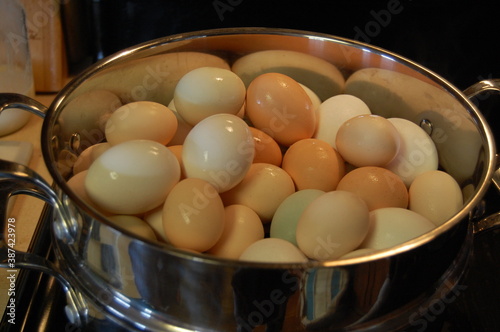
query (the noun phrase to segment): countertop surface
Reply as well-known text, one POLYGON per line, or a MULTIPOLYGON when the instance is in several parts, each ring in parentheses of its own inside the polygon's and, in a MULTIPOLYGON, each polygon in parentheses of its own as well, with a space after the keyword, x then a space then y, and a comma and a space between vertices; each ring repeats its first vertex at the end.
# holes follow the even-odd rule
MULTIPOLYGON (((37 198, 25 195, 18 195, 16 198, 12 208, 8 214, 7 218, 13 218, 15 226, 15 245, 14 249, 17 251, 26 251, 36 228, 40 215, 45 204, 43 201, 37 198)), ((51 177, 44 163, 41 151, 40 140, 41 130, 43 119, 35 115, 31 115, 29 122, 17 132, 4 136, 0 137, 0 141, 28 142, 32 144, 33 150, 28 166, 40 175, 49 183, 51 183, 51 177)), ((2 314, 9 298, 10 281, 7 277, 11 274, 6 271, 8 270, 0 268, 0 306, 2 314)), ((44 105, 49 106, 56 94, 43 94, 36 96, 36 99, 44 105)))

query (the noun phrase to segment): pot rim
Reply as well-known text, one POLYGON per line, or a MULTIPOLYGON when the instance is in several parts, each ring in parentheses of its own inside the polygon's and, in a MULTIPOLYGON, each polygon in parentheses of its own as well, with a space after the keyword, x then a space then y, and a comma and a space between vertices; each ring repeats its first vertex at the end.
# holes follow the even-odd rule
POLYGON ((42 125, 41 138, 41 150, 46 165, 55 183, 84 213, 115 230, 150 246, 167 251, 171 254, 182 258, 201 261, 205 263, 257 268, 297 269, 327 267, 339 267, 358 264, 381 259, 386 259, 412 250, 429 242, 453 228, 460 222, 470 222, 470 215, 486 193, 491 182, 496 165, 496 152, 495 141, 491 130, 486 120, 474 104, 457 88, 438 74, 407 58, 377 46, 354 40, 329 34, 301 30, 281 28, 253 27, 239 27, 202 30, 176 34, 155 39, 119 51, 98 61, 86 69, 61 89, 49 107, 42 125), (220 258, 204 254, 191 253, 159 242, 155 242, 140 238, 126 230, 122 230, 111 223, 100 213, 85 203, 67 186, 66 181, 57 169, 51 146, 51 140, 48 136, 54 124, 54 116, 62 106, 70 94, 82 83, 95 74, 106 68, 117 63, 128 60, 138 53, 167 44, 194 39, 238 34, 245 35, 278 35, 322 40, 361 49, 365 52, 374 53, 403 65, 421 74, 430 79, 455 98, 470 114, 476 122, 483 140, 487 145, 487 150, 483 152, 485 156, 485 171, 474 193, 459 212, 447 221, 433 230, 402 244, 366 255, 356 257, 326 261, 310 261, 306 263, 271 263, 251 262, 220 258))

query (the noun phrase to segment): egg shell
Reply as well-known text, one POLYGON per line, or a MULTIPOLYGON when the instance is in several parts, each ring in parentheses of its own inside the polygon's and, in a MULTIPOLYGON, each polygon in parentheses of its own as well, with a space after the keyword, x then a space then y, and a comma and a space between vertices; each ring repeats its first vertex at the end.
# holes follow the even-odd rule
POLYGON ((163 210, 163 225, 165 234, 169 242, 175 247, 200 252, 206 251, 215 245, 223 233, 225 213, 222 201, 216 189, 209 183, 201 179, 193 178, 187 178, 177 183, 172 189, 164 203, 163 210))
POLYGON ((304 189, 296 192, 287 197, 278 207, 273 216, 270 226, 270 237, 283 239, 297 246, 296 235, 296 230, 299 219, 302 213, 309 204, 316 198, 325 193, 324 191, 315 189, 304 189))
POLYGON ((186 178, 186 176, 183 164, 182 155, 183 145, 167 145, 167 147, 175 156, 176 157, 180 167, 181 172, 180 179, 182 179, 186 178))
POLYGON ((169 243, 164 231, 163 224, 163 203, 161 205, 154 209, 145 213, 143 219, 153 230, 157 239, 158 240, 165 243, 169 243))
POLYGON ((366 114, 372 114, 369 108, 360 98, 347 94, 340 94, 329 98, 320 104, 317 110, 317 126, 313 137, 324 141, 328 143, 333 147, 336 148, 335 140, 340 126, 346 121, 356 116, 366 114))
POLYGON ((90 199, 85 188, 85 181, 88 171, 89 170, 84 170, 79 172, 71 177, 67 182, 68 187, 84 202, 91 207, 97 211, 104 215, 112 215, 108 212, 104 211, 90 199))
POLYGON ((187 135, 191 130, 193 126, 189 124, 180 116, 175 107, 175 103, 174 100, 170 100, 172 101, 168 104, 168 108, 173 112, 176 117, 177 121, 178 124, 177 129, 174 135, 167 145, 167 146, 176 145, 182 145, 187 135))
POLYGON ((238 259, 246 248, 253 243, 264 238, 264 227, 257 214, 249 208, 243 205, 231 205, 225 207, 224 228, 222 235, 216 244, 206 252, 221 258, 238 259))
POLYGON ((370 211, 385 207, 396 207, 407 208, 409 197, 408 190, 401 178, 389 170, 381 167, 369 166, 365 166, 354 169, 345 175, 340 181, 337 187, 338 190, 343 190, 352 192, 356 194, 365 201, 370 211))
POLYGON ((317 115, 318 115, 317 111, 322 102, 318 95, 311 89, 305 85, 304 85, 300 83, 299 84, 304 90, 311 100, 312 104, 312 108, 316 115, 316 120, 318 119, 317 115))
POLYGON ((408 120, 400 118, 389 118, 388 120, 393 124, 399 133, 400 137, 400 145, 398 153, 392 161, 384 167, 397 174, 404 182, 408 188, 416 176, 430 170, 438 170, 438 153, 435 144, 427 133, 416 124, 408 120))
POLYGON ((177 84, 174 93, 174 101, 177 111, 184 120, 189 124, 193 126, 205 118, 215 114, 223 113, 227 113, 235 115, 240 112, 242 106, 245 100, 246 90, 244 83, 237 75, 230 70, 216 67, 200 67, 189 72, 182 77, 177 84))
POLYGON ((225 205, 240 204, 247 206, 256 212, 264 223, 270 222, 276 210, 284 199, 295 192, 295 187, 292 179, 288 173, 279 167, 275 165, 264 163, 254 163, 240 183, 232 189, 221 194, 223 200, 225 205))
POLYGON ((301 215, 297 225, 296 236, 298 246, 305 255, 312 259, 320 261, 331 260, 336 259, 358 247, 364 239, 369 230, 369 211, 365 202, 355 194, 350 192, 337 190, 323 194, 312 201, 306 208, 301 215))
POLYGON ((369 114, 367 115, 360 115, 348 120, 341 125, 337 133, 336 140, 336 144, 337 150, 346 161, 358 167, 367 166, 384 166, 390 162, 396 155, 399 149, 400 141, 399 133, 392 123, 383 117, 376 115, 369 114))
POLYGON ((146 212, 163 203, 170 190, 180 180, 180 167, 174 154, 165 146, 157 142, 148 140, 131 140, 112 146, 96 159, 89 169, 85 181, 85 189, 91 200, 102 209, 113 214, 128 214, 133 215, 146 212))
POLYGON ((339 153, 326 142, 318 139, 311 138, 298 141, 291 145, 283 156, 282 167, 292 178, 295 184, 297 190, 310 189, 316 189, 324 191, 328 191, 335 190, 339 182, 345 173, 345 163, 339 153))
POLYGON ((129 232, 139 237, 152 241, 157 241, 156 235, 151 227, 143 220, 136 216, 126 215, 115 215, 108 217, 108 220, 118 227, 124 229, 129 232))
POLYGON ((152 140, 160 143, 166 145, 174 136, 178 126, 177 119, 172 111, 168 107, 158 103, 149 101, 139 101, 126 104, 116 109, 106 122, 105 131, 105 135, 107 140, 110 144, 115 145, 125 141, 140 139, 152 140))
POLYGON ((269 263, 306 263, 308 260, 306 256, 295 246, 289 242, 278 238, 266 238, 255 242, 248 247, 246 249, 241 255, 239 259, 243 261, 247 261, 269 263))
POLYGON ((94 161, 105 151, 111 147, 111 144, 105 142, 103 143, 98 143, 90 146, 84 150, 82 152, 77 158, 73 166, 73 174, 76 174, 82 171, 87 170, 94 161))
POLYGON ((282 158, 282 152, 280 147, 276 141, 271 137, 264 132, 254 127, 249 127, 253 137, 255 145, 255 153, 253 163, 266 163, 273 164, 277 166, 281 166, 282 158))
POLYGON ((246 114, 254 126, 263 131, 272 137, 280 144, 285 146, 289 146, 300 139, 309 138, 314 134, 316 123, 316 117, 312 102, 308 95, 299 83, 288 76, 276 73, 266 73, 258 76, 251 82, 247 89, 246 106, 246 114))
POLYGON ((418 213, 424 216, 430 220, 436 225, 440 225, 449 219, 463 208, 463 197, 461 189, 459 185, 453 177, 444 171, 436 170, 425 172, 417 176, 409 188, 409 209, 418 213))
POLYGON ((182 158, 185 173, 187 177, 193 177, 203 179, 216 187, 219 192, 224 192, 232 188, 242 180, 253 161, 255 150, 255 145, 252 134, 247 124, 240 118, 235 115, 229 114, 216 114, 204 119, 195 126, 187 136, 183 145, 182 158))
POLYGON ((370 226, 369 231, 360 248, 385 249, 401 244, 424 234, 435 228, 435 225, 425 217, 413 211, 407 209, 391 207, 378 209, 370 212, 370 226))

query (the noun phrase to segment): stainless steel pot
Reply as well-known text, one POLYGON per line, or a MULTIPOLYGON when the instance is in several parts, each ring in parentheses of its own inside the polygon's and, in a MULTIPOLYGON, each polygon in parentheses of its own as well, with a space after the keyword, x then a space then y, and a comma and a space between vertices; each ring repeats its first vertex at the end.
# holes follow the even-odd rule
MULTIPOLYGON (((493 180, 496 169, 496 150, 491 130, 482 115, 468 98, 485 90, 498 88, 498 81, 479 82, 464 94, 438 75, 407 59, 373 46, 324 34, 279 29, 235 28, 195 32, 162 38, 120 52, 92 66, 67 85, 48 108, 24 96, 9 94, 0 94, 1 108, 20 107, 44 117, 41 139, 43 155, 54 182, 52 187, 26 167, 1 161, 1 201, 20 193, 32 194, 49 202, 54 208, 52 227, 57 260, 55 264, 28 253, 17 253, 15 267, 38 269, 54 275, 64 285, 68 299, 67 313, 75 325, 85 327, 100 322, 110 322, 130 330, 175 331, 280 331, 395 330, 419 326, 427 305, 445 300, 458 284, 471 250, 473 222, 481 218, 482 199, 493 180), (168 70, 156 74, 152 59, 160 54, 184 51, 199 51, 217 55, 232 61, 241 55, 265 49, 284 49, 309 53, 335 64, 346 77, 363 68, 381 68, 385 75, 350 87, 348 93, 356 94, 365 100, 376 114, 410 119, 427 130, 438 146, 441 167, 454 176, 463 188, 466 200, 462 210, 436 229, 402 245, 367 256, 342 260, 299 264, 265 264, 241 262, 188 253, 168 246, 143 240, 110 224, 105 217, 83 202, 66 184, 75 158, 86 146, 104 139, 96 121, 71 121, 74 111, 72 100, 87 92, 104 88, 111 89, 125 102, 145 98, 160 98, 167 103, 173 91, 158 92, 162 85, 176 80, 168 70), (150 63, 134 81, 126 73, 137 63, 150 63), (106 86, 111 81, 118 85, 106 86)), ((3 233, 0 251, 3 266, 8 267, 8 249, 3 233)), ((3 227, 6 220, 5 203, 0 215, 3 227)))

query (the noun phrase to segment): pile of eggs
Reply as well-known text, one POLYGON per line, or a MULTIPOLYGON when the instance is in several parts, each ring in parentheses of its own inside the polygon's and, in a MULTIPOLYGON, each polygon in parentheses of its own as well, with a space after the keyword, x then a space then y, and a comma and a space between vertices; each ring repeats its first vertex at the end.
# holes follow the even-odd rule
POLYGON ((265 262, 300 262, 341 259, 389 248, 426 233, 447 220, 463 207, 462 191, 452 176, 438 169, 438 153, 432 140, 417 124, 401 118, 386 118, 373 114, 362 100, 352 95, 340 94, 323 101, 310 89, 288 76, 278 73, 261 74, 246 87, 240 78, 228 69, 201 67, 186 74, 177 84, 172 102, 168 106, 150 101, 138 101, 122 105, 111 114, 104 127, 106 140, 85 149, 76 160, 68 185, 86 202, 119 226, 147 239, 164 242, 178 248, 223 258, 265 262))

